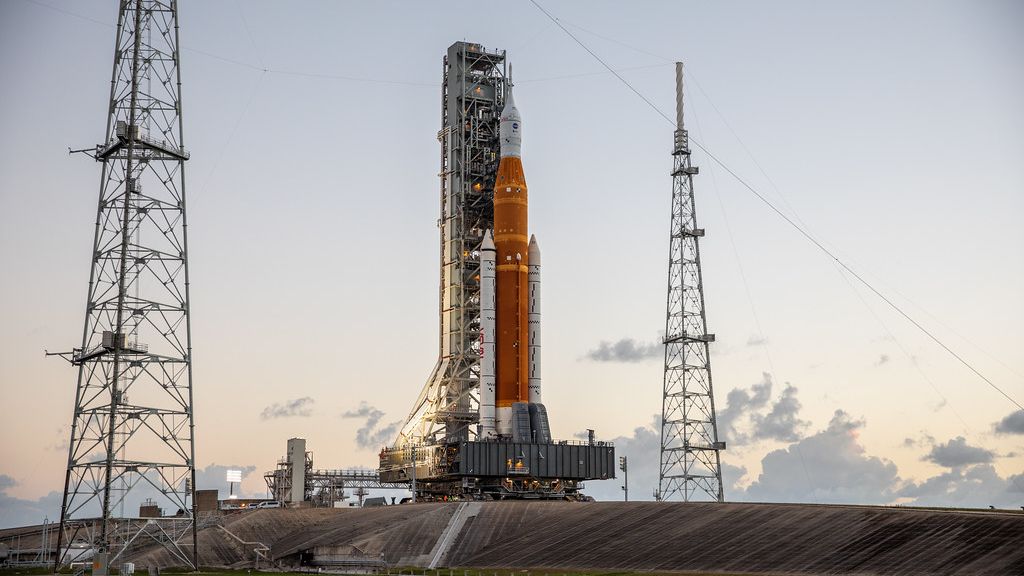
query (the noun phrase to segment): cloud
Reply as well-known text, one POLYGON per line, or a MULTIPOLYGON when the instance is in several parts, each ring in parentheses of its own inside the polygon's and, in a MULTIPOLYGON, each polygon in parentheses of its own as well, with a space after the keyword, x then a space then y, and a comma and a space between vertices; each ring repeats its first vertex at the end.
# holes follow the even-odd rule
POLYGON ((725 407, 717 412, 718 431, 720 439, 739 445, 764 440, 771 440, 791 442, 801 438, 801 432, 809 423, 798 418, 799 411, 803 407, 797 398, 798 389, 788 383, 777 401, 771 402, 773 384, 771 374, 763 372, 761 381, 746 389, 735 388, 727 394, 725 407))
POLYGON ((376 449, 391 442, 397 433, 401 421, 396 421, 378 428, 378 424, 384 416, 384 412, 363 401, 356 410, 347 411, 342 414, 341 418, 357 419, 361 418, 365 420, 364 424, 357 430, 356 441, 359 448, 366 449, 376 449))
MULTIPOLYGON (((37 499, 24 499, 9 495, 7 491, 19 484, 13 477, 0 473, 0 529, 41 524, 46 517, 53 521, 59 521, 63 492, 53 491, 37 499)), ((204 468, 196 470, 196 489, 218 489, 222 499, 228 494, 228 484, 225 479, 225 471, 230 469, 243 471, 243 481, 256 470, 256 466, 235 465, 225 466, 212 464, 204 468)), ((145 481, 138 483, 125 497, 123 511, 129 515, 137 512, 139 504, 147 498, 151 498, 164 508, 166 513, 173 513, 169 501, 145 481)), ((236 485, 235 492, 243 497, 262 497, 265 493, 261 490, 249 493, 242 492, 240 487, 236 485)), ((99 515, 98 502, 94 514, 99 515)), ((160 483, 154 478, 154 482, 160 483)))
MULTIPOLYGON (((196 490, 207 490, 214 489, 218 490, 220 499, 227 498, 231 488, 226 479, 226 471, 231 470, 238 470, 242 472, 243 485, 247 478, 258 468, 254 465, 240 465, 236 464, 222 465, 213 463, 203 468, 196 468, 196 490)), ((261 497, 265 495, 263 490, 256 493, 243 493, 240 485, 236 484, 234 488, 235 494, 244 497, 261 497)))
POLYGON ((959 436, 945 443, 933 446, 931 450, 923 459, 949 468, 958 468, 969 465, 991 463, 995 455, 992 451, 983 448, 968 445, 964 437, 959 436))
POLYGON ((310 397, 304 397, 284 402, 283 404, 275 403, 265 408, 260 415, 261 419, 266 420, 285 417, 309 417, 312 412, 312 406, 314 403, 314 399, 310 397))
POLYGON ((748 339, 746 343, 747 346, 758 346, 766 344, 769 340, 767 338, 761 335, 751 335, 748 339))
POLYGON ((53 491, 36 500, 18 498, 10 495, 6 492, 18 484, 16 480, 7 474, 0 474, 0 529, 7 528, 41 524, 47 517, 51 520, 59 519, 60 508, 63 496, 62 492, 53 491))
POLYGON ((891 357, 887 354, 881 354, 875 364, 876 366, 880 366, 885 364, 889 362, 891 357))
POLYGON ((778 400, 771 402, 772 378, 768 372, 762 372, 761 381, 748 388, 733 388, 725 398, 725 408, 718 411, 718 434, 720 439, 739 445, 765 440, 774 440, 784 442, 795 442, 801 438, 801 430, 809 424, 798 417, 802 406, 797 398, 798 388, 790 383, 786 383, 778 400))
POLYGON ((909 448, 921 446, 934 446, 936 442, 934 437, 923 430, 918 438, 908 437, 903 440, 903 446, 909 448))
POLYGON ((750 440, 749 435, 740 432, 737 427, 741 420, 745 422, 750 418, 750 414, 766 406, 771 398, 772 380, 770 373, 764 372, 762 376, 762 381, 751 386, 749 390, 737 388, 730 391, 727 395, 725 407, 717 412, 716 416, 720 440, 742 444, 750 440))
MULTIPOLYGON (((748 472, 747 468, 722 461, 721 467, 726 500, 745 501, 864 503, 888 503, 895 499, 900 483, 896 465, 886 460, 866 455, 856 439, 858 430, 864 426, 864 421, 851 419, 844 411, 837 411, 826 429, 792 444, 787 448, 770 452, 762 460, 762 472, 748 488, 739 487, 748 472)), ((650 424, 635 428, 632 435, 614 438, 617 456, 627 456, 629 460, 630 499, 650 500, 657 486, 660 461, 660 416, 653 416, 650 424)), ((616 480, 587 483, 586 493, 600 500, 621 500, 622 473, 616 480)), ((766 406, 771 382, 767 379, 752 388, 753 393, 745 391, 748 404, 766 406)), ((582 438, 586 432, 576 435, 582 438)), ((728 451, 722 457, 728 458, 728 451)))
POLYGON ((858 503, 888 503, 894 499, 900 482, 896 465, 888 460, 866 455, 864 449, 857 440, 857 432, 866 425, 863 420, 854 420, 843 410, 836 410, 826 429, 795 442, 786 448, 772 451, 762 459, 762 470, 755 481, 744 491, 735 491, 732 499, 777 502, 858 503))
MULTIPOLYGON (((741 486, 749 472, 745 467, 729 464, 728 452, 724 452, 721 467, 726 501, 798 502, 888 505, 899 503, 927 506, 997 507, 1014 508, 1024 503, 1024 473, 1002 479, 991 464, 978 464, 952 469, 918 483, 901 479, 896 463, 868 454, 857 438, 866 423, 862 420, 853 418, 843 410, 836 410, 826 428, 792 443, 785 448, 771 451, 761 459, 761 472, 747 488, 741 486)), ((649 425, 636 427, 631 435, 614 438, 617 456, 628 456, 630 500, 651 500, 657 487, 660 462, 660 416, 654 415, 649 425)), ((587 482, 585 492, 599 500, 621 500, 623 479, 620 472, 615 480, 587 482)), ((907 438, 913 446, 934 445, 935 439, 925 433, 919 439, 907 438)), ((958 445, 957 438, 940 446, 958 445)), ((585 439, 586 431, 575 435, 585 439)))
POLYGON ((748 472, 747 467, 733 465, 723 460, 720 464, 725 497, 727 501, 736 500, 735 496, 745 491, 740 487, 741 483, 748 472))
POLYGON ((598 347, 585 353, 587 359, 600 362, 627 362, 634 363, 664 356, 664 345, 660 343, 648 343, 640 342, 631 338, 625 338, 613 343, 601 340, 598 347))
MULTIPOLYGON (((659 487, 661 432, 661 416, 652 414, 649 424, 635 427, 631 435, 616 437, 610 440, 615 444, 616 457, 626 456, 628 460, 629 482, 629 500, 654 500, 654 493, 659 487)), ((622 488, 624 479, 615 462, 617 479, 598 481, 587 481, 584 493, 600 501, 621 501, 624 496, 622 488)), ((735 466, 723 461, 721 467, 726 496, 728 500, 733 488, 747 472, 746 468, 735 466)), ((587 431, 580 431, 573 436, 582 439, 587 439, 587 431)), ((598 440, 603 440, 598 433, 598 440)))
POLYGON ((1024 410, 1019 410, 1006 416, 999 422, 995 424, 995 432, 1002 434, 1024 434, 1024 410))
POLYGON ((802 434, 798 431, 810 424, 797 417, 802 406, 797 397, 797 388, 787 384, 780 398, 772 406, 770 411, 764 415, 757 414, 753 415, 754 427, 754 435, 759 439, 769 439, 792 442, 798 440, 802 434))
POLYGON ((1013 508, 1024 502, 1024 473, 1002 478, 990 463, 995 454, 986 450, 968 445, 962 436, 937 445, 934 438, 925 433, 918 439, 909 438, 903 443, 908 446, 932 446, 926 459, 948 466, 949 470, 919 482, 901 479, 896 465, 889 460, 869 455, 858 441, 858 433, 865 425, 864 421, 852 419, 846 412, 837 409, 826 429, 792 444, 786 448, 768 453, 761 461, 762 471, 756 480, 745 490, 735 487, 726 493, 729 500, 870 504, 883 505, 901 502, 907 505, 986 508, 990 505, 1013 508))
POLYGON ((899 496, 912 499, 909 503, 913 505, 977 508, 992 506, 1014 508, 1024 503, 1024 474, 1014 475, 1003 479, 991 464, 981 464, 969 467, 952 469, 918 483, 911 482, 901 489, 899 496))

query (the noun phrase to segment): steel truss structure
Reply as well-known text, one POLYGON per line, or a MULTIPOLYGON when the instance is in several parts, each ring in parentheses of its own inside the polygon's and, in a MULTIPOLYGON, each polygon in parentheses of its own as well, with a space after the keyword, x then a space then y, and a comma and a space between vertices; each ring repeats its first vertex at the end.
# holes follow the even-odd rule
POLYGON ((693 182, 699 168, 692 166, 687 132, 683 120, 683 63, 676 63, 676 128, 674 132, 672 206, 666 318, 660 465, 658 498, 664 500, 681 497, 684 501, 709 499, 721 502, 724 498, 719 452, 725 448, 725 443, 718 440, 709 351, 709 344, 714 341, 714 335, 707 332, 699 244, 705 230, 697 228, 693 182))
POLYGON ((189 156, 183 146, 177 2, 173 0, 121 0, 119 11, 105 140, 89 152, 102 166, 90 279, 81 347, 62 355, 79 368, 58 539, 58 567, 77 550, 91 550, 105 556, 107 565, 113 565, 135 546, 160 541, 183 566, 196 567, 194 432, 184 165, 189 156), (158 518, 137 518, 139 502, 151 497, 163 511, 158 518))
MULTIPOLYGON (((365 495, 365 489, 389 489, 408 490, 408 483, 382 482, 376 470, 355 469, 345 470, 312 470, 312 462, 308 461, 304 487, 305 499, 314 507, 335 507, 335 503, 342 502, 350 496, 345 492, 346 488, 355 489, 354 494, 362 499, 360 492, 365 495)), ((269 492, 274 500, 286 503, 292 491, 292 482, 291 463, 284 461, 280 461, 276 470, 265 472, 264 477, 269 492)))
POLYGON ((396 441, 395 446, 465 441, 476 436, 475 424, 479 421, 480 293, 480 247, 484 232, 493 226, 493 187, 499 152, 498 121, 506 94, 507 72, 504 51, 489 51, 478 44, 458 42, 450 47, 444 59, 442 91, 442 127, 437 136, 441 144, 440 242, 441 246, 439 356, 436 366, 417 399, 396 441))

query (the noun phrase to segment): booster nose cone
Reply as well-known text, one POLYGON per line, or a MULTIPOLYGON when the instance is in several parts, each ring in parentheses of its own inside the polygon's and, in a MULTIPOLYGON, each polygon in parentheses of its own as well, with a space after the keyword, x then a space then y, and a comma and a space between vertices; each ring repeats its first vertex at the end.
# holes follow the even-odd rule
POLYGON ((520 114, 515 104, 511 89, 510 88, 507 100, 501 114, 499 123, 500 153, 500 157, 521 157, 521 137, 522 123, 520 114))
POLYGON ((535 265, 539 266, 541 263, 541 253, 535 235, 531 235, 530 241, 528 247, 528 260, 530 265, 535 265))

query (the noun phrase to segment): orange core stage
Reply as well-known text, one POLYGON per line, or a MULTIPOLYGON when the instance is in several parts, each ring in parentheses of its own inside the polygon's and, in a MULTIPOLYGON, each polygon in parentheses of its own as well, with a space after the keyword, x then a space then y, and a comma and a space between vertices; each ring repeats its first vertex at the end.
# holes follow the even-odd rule
POLYGON ((517 156, 506 156, 501 158, 496 177, 494 193, 494 242, 496 250, 496 324, 498 328, 495 362, 496 374, 495 404, 499 409, 511 407, 514 402, 527 402, 529 397, 528 250, 528 193, 521 158, 517 156))

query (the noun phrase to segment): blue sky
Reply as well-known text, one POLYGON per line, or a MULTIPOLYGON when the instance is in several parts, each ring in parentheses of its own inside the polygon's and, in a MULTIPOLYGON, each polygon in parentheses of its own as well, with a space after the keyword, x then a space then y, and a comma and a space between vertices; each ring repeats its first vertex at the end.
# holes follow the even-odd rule
MULTIPOLYGON (((225 1, 181 2, 182 65, 188 173, 199 466, 254 466, 243 487, 257 493, 290 436, 306 436, 318 467, 375 466, 376 450, 356 443, 365 419, 341 417, 365 404, 383 413, 366 435, 404 418, 435 361, 436 347, 439 86, 442 54, 461 38, 509 51, 524 121, 524 163, 531 190, 531 227, 545 251, 545 395, 555 436, 566 438, 591 427, 632 455, 635 498, 650 494, 656 474, 649 424, 660 409, 661 367, 655 344, 663 327, 672 127, 529 3, 314 2, 295 4, 225 1), (594 355, 604 342, 636 353, 594 355), (306 397, 301 411, 275 411, 306 397)), ((1024 176, 1020 168, 1024 150, 1024 7, 1011 1, 807 3, 543 2, 544 7, 668 115, 672 115, 675 59, 687 62, 687 122, 691 135, 1016 400, 1024 397, 1024 176)), ((730 420, 727 497, 797 501, 922 502, 1021 505, 1024 494, 1009 478, 1024 472, 1024 435, 1014 432, 1014 407, 823 255, 699 151, 698 216, 707 233, 702 249, 717 401, 730 420)), ((8 273, 0 286, 0 389, 8 405, 31 407, 1 417, 0 516, 13 517, 61 486, 74 373, 42 352, 78 345, 99 167, 66 149, 88 147, 102 138, 117 3, 8 0, 0 5, 0 257, 8 273)), ((619 497, 616 482, 591 486, 601 498, 619 497)))

